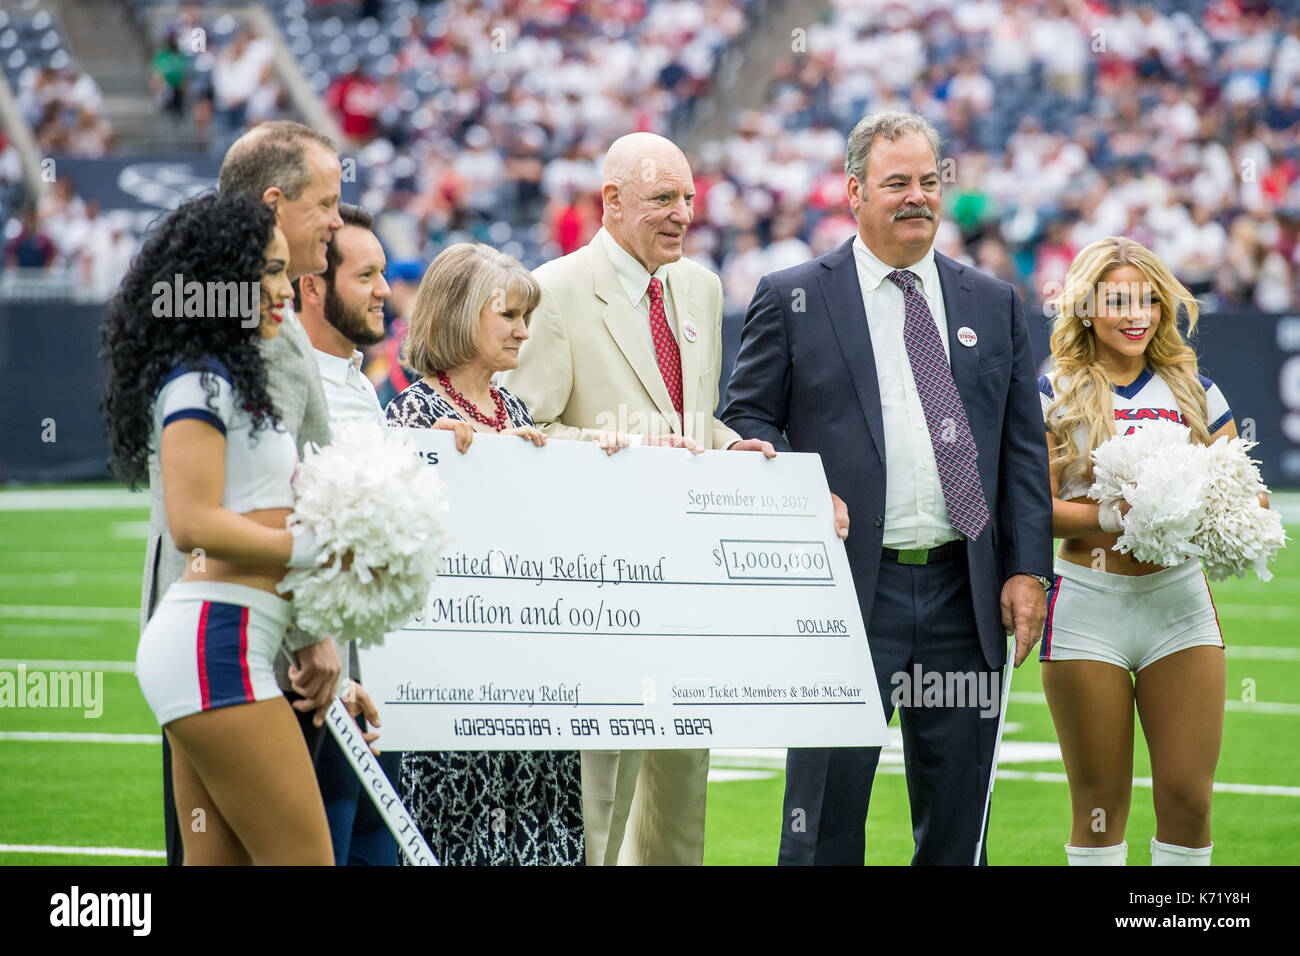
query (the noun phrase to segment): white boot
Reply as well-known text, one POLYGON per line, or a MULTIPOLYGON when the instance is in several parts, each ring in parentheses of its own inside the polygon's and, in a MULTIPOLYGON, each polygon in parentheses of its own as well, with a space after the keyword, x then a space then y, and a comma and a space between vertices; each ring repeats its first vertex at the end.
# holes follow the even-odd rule
POLYGON ((1151 866, 1209 866, 1211 862, 1212 842, 1209 846, 1198 848, 1193 848, 1163 843, 1158 841, 1153 837, 1151 841, 1151 866))
POLYGON ((1098 847, 1083 847, 1066 844, 1065 848, 1069 866, 1126 866, 1127 842, 1122 842, 1117 845, 1098 847))

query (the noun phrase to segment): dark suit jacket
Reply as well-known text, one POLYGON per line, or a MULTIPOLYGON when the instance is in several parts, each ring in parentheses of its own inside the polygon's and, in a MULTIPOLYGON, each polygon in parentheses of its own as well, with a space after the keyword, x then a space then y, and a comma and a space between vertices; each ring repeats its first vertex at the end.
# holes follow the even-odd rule
MULTIPOLYGON (((746 314, 738 357, 726 393, 722 421, 744 436, 770 440, 778 450, 820 453, 830 488, 846 502, 852 524, 846 546, 865 625, 870 624, 881 559, 887 473, 882 412, 874 355, 850 239, 826 256, 763 277, 746 314)), ((1046 448, 1033 359, 1021 302, 1012 286, 934 253, 946 311, 952 370, 978 450, 978 467, 991 519, 979 538, 967 543, 975 628, 988 666, 1000 669, 1006 658, 1006 634, 1001 623, 1000 594, 1004 581, 1014 573, 1051 574, 1051 500, 1046 448), (965 325, 977 332, 975 347, 960 346, 956 331, 965 325)))

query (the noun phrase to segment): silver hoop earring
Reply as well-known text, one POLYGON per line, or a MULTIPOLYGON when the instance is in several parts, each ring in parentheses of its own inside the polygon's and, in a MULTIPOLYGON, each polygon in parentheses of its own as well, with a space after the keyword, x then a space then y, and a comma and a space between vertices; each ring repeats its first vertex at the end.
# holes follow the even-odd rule
POLYGON ((1080 321, 1085 328, 1090 328, 1092 324, 1090 320, 1084 319, 1080 321))

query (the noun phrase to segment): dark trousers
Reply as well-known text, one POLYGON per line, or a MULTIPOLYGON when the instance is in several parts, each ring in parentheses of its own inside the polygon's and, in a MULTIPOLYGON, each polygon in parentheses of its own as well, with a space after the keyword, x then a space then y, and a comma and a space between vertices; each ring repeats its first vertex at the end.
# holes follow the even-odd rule
MULTIPOLYGON (((363 792, 361 782, 341 749, 331 741, 329 746, 322 748, 320 758, 315 765, 329 826, 336 866, 397 866, 399 847, 369 795, 363 792)), ((396 790, 399 783, 401 752, 383 751, 377 762, 396 790)))
MULTIPOLYGON (((883 561, 867 635, 887 722, 898 699, 915 850, 912 865, 972 865, 977 844, 993 756, 999 709, 1000 674, 986 666, 975 628, 965 553, 961 548, 955 558, 922 566, 902 565, 887 557, 883 561), (937 673, 950 688, 958 678, 969 679, 961 694, 966 706, 954 706, 956 693, 942 702, 924 698, 916 680, 916 664, 923 674, 937 673), (985 704, 980 704, 979 693, 965 693, 972 685, 985 688, 985 704)), ((813 748, 788 750, 779 865, 863 865, 865 852, 865 821, 880 748, 813 748)), ((987 852, 981 849, 981 863, 987 863, 987 852)))

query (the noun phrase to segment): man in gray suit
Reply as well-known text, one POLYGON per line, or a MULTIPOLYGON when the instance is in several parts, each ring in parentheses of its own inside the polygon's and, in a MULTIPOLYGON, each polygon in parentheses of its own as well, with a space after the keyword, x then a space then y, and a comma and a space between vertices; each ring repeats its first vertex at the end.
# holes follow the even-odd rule
MULTIPOLYGON (((284 121, 262 123, 238 139, 227 152, 220 172, 219 189, 254 196, 273 208, 290 247, 289 279, 325 271, 326 251, 333 234, 343 226, 338 211, 342 170, 333 142, 302 124, 284 121)), ((309 338, 292 310, 288 310, 277 337, 260 343, 267 369, 269 394, 284 427, 293 435, 301 451, 311 441, 323 446, 330 442, 329 417, 314 351, 309 338)), ((301 715, 310 713, 317 732, 334 696, 343 667, 334 643, 291 627, 286 637, 277 676, 301 715), (285 653, 296 656, 296 667, 285 653)), ((142 594, 142 627, 148 621, 166 589, 180 578, 190 557, 176 549, 167 526, 158 461, 154 455, 150 463, 150 525, 142 594)), ((168 863, 181 864, 182 844, 171 784, 170 752, 164 740, 164 807, 168 863)), ((321 738, 304 726, 314 756, 321 738)))

